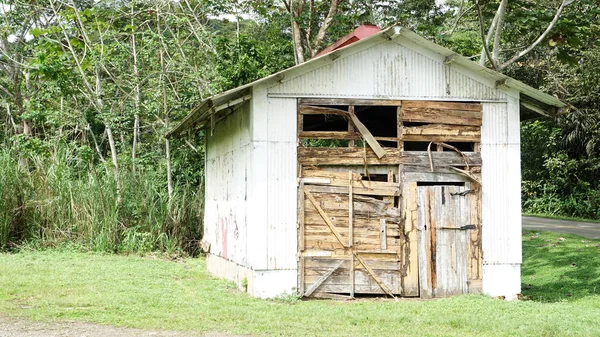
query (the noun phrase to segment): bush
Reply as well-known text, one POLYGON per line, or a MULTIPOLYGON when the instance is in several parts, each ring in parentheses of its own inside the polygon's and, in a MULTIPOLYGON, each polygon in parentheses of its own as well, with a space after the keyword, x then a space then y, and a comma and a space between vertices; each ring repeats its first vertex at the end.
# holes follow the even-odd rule
POLYGON ((561 130, 549 122, 539 121, 523 122, 522 129, 522 171, 523 175, 522 192, 523 211, 530 213, 598 219, 600 218, 600 182, 598 178, 600 174, 600 159, 592 157, 580 157, 574 158, 561 144, 561 130))

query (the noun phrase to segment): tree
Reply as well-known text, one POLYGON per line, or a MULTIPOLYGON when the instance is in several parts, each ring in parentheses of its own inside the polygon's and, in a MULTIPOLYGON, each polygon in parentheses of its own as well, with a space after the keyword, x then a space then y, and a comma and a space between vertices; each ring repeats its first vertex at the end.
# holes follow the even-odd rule
MULTIPOLYGON (((529 53, 545 39, 556 25, 565 8, 578 0, 562 0, 552 19, 547 25, 544 31, 532 42, 525 47, 520 48, 511 56, 507 56, 502 60, 500 56, 501 50, 502 35, 505 31, 505 27, 507 12, 509 8, 509 4, 508 0, 500 0, 500 3, 490 24, 487 34, 485 34, 485 26, 481 0, 475 0, 475 4, 477 8, 477 14, 479 22, 479 26, 480 38, 483 46, 480 58, 480 64, 485 65, 486 58, 489 61, 492 68, 498 71, 502 71, 529 53)), ((518 4, 519 1, 514 1, 518 4)))

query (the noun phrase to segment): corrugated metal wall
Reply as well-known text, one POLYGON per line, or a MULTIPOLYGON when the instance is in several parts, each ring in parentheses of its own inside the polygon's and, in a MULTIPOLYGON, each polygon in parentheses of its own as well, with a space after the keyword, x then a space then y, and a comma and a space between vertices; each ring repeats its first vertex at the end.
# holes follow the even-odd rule
POLYGON ((393 98, 462 99, 495 100, 505 99, 506 95, 496 90, 493 84, 463 70, 457 65, 450 63, 446 66, 444 57, 429 50, 422 48, 403 38, 399 38, 392 43, 382 42, 368 49, 363 50, 301 75, 291 78, 269 88, 269 93, 278 95, 321 96, 375 98, 393 98))
POLYGON ((216 125, 212 137, 207 130, 206 149, 206 197, 205 201, 204 238, 211 243, 210 251, 211 253, 242 265, 246 264, 247 249, 246 220, 247 173, 251 154, 251 138, 249 118, 249 103, 244 106, 216 125))
POLYGON ((249 215, 251 219, 249 231, 251 263, 252 268, 256 270, 269 270, 296 269, 297 233, 297 195, 296 182, 297 178, 296 137, 296 118, 297 100, 292 98, 267 98, 266 88, 259 87, 254 89, 252 114, 253 126, 253 150, 252 187, 248 204, 250 208, 249 215))
POLYGON ((521 177, 520 173, 519 110, 518 98, 508 97, 508 103, 484 103, 483 110, 482 141, 481 148, 482 162, 482 227, 484 264, 493 264, 521 263, 521 196, 520 191, 521 177))

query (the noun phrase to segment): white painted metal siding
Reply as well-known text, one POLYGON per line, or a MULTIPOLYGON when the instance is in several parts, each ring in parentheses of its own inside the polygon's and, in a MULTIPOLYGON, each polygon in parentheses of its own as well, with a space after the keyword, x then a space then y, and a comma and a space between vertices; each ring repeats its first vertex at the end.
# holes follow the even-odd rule
POLYGON ((508 103, 485 103, 483 107, 483 118, 481 151, 482 159, 482 239, 484 264, 494 264, 521 263, 521 202, 520 185, 521 181, 520 168, 519 117, 519 107, 518 98, 508 97, 508 103))
POLYGON ((241 108, 216 125, 212 137, 207 130, 206 151, 206 195, 205 199, 204 238, 211 243, 211 253, 241 265, 247 265, 246 255, 247 253, 246 216, 247 174, 251 150, 250 126, 248 117, 249 103, 241 108))
POLYGON ((251 267, 256 270, 296 269, 297 235, 297 198, 296 181, 297 177, 296 132, 297 119, 296 121, 297 101, 292 98, 267 98, 266 88, 260 86, 254 89, 252 110, 253 132, 252 186, 249 201, 249 253, 251 257, 251 267))
POLYGON ((297 245, 297 192, 296 188, 297 174, 297 99, 270 98, 268 104, 268 138, 267 142, 268 156, 267 171, 268 183, 267 192, 268 208, 267 212, 268 224, 268 269, 297 269, 296 259, 297 245))
POLYGON ((331 63, 301 75, 287 79, 269 88, 269 94, 282 95, 376 98, 403 98, 485 100, 505 100, 507 95, 495 89, 495 84, 452 63, 446 64, 444 57, 403 38, 399 38, 392 43, 384 41, 371 47, 338 59, 331 63))

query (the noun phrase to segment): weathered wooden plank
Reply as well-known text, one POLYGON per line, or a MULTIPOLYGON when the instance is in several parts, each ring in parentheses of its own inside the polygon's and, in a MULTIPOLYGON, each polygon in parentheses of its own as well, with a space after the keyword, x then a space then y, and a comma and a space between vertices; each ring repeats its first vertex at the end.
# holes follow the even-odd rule
POLYGON ((328 299, 342 301, 352 300, 353 298, 353 294, 349 296, 342 295, 334 293, 322 292, 316 292, 312 294, 311 298, 328 299))
POLYGON ((350 266, 350 296, 353 297, 355 296, 355 280, 356 276, 355 267, 355 263, 354 254, 349 254, 351 255, 350 266))
POLYGON ((403 115, 402 117, 404 122, 411 122, 434 123, 443 124, 464 125, 481 126, 482 122, 482 113, 478 111, 464 111, 450 110, 426 108, 418 108, 402 107, 403 115))
POLYGON ((347 187, 350 182, 356 187, 360 187, 374 189, 383 188, 381 189, 392 188, 398 188, 399 184, 395 182, 362 180, 363 178, 360 174, 352 173, 352 177, 350 179, 347 173, 318 170, 314 170, 306 169, 303 174, 304 175, 303 179, 310 178, 325 178, 322 180, 315 180, 315 184, 324 184, 347 187))
POLYGON ((443 183, 454 182, 466 182, 471 180, 465 176, 454 173, 446 173, 442 174, 429 172, 403 172, 402 177, 403 181, 408 182, 439 182, 443 183))
POLYGON ((306 115, 311 114, 322 114, 337 115, 348 116, 348 111, 343 110, 335 108, 327 107, 323 107, 303 104, 301 103, 298 108, 300 114, 306 115))
POLYGON ((474 143, 480 141, 480 136, 456 135, 450 135, 446 136, 440 135, 421 135, 415 134, 417 135, 404 135, 403 138, 404 142, 427 142, 444 143, 453 142, 474 143))
POLYGON ((406 151, 402 153, 402 164, 409 165, 430 165, 430 155, 434 166, 466 166, 467 164, 470 166, 481 166, 482 161, 480 153, 470 152, 462 152, 462 155, 454 151, 436 152, 428 153, 424 151, 406 151))
MULTIPOLYGON (((302 177, 318 177, 334 179, 342 180, 343 179, 349 179, 348 175, 348 173, 344 172, 339 172, 323 170, 315 169, 304 169, 302 177)), ((351 172, 351 177, 350 179, 358 181, 362 180, 362 176, 360 174, 351 172)))
POLYGON ((352 171, 348 171, 348 191, 349 189, 348 196, 348 229, 349 243, 349 247, 353 247, 353 213, 354 215, 353 208, 353 181, 354 179, 352 171))
MULTIPOLYGON (((351 293, 352 287, 349 270, 338 270, 338 272, 331 275, 324 281, 320 285, 317 291, 320 292, 324 292, 332 289, 332 287, 340 286, 344 286, 344 290, 339 292, 351 293)), ((377 289, 382 290, 366 270, 362 269, 355 272, 355 287, 365 289, 366 287, 367 293, 382 293, 377 289)), ((378 278, 395 294, 399 294, 401 288, 399 275, 399 271, 387 271, 381 270, 376 272, 378 278)), ((310 285, 319 280, 322 275, 315 275, 313 276, 307 276, 307 286, 310 287, 310 285)), ((325 274, 325 271, 320 272, 325 274)))
MULTIPOLYGON (((354 113, 353 109, 349 109, 349 116, 355 127, 363 137, 370 147, 374 152, 380 160, 386 153, 381 146, 373 136, 366 126, 362 123, 354 113)), ((350 107, 353 108, 353 106, 350 107)))
POLYGON ((437 124, 431 124, 427 125, 404 127, 402 131, 403 132, 402 139, 405 141, 420 141, 427 142, 425 141, 442 142, 480 142, 481 136, 480 127, 474 126, 455 125, 437 124))
POLYGON ((344 261, 340 261, 338 264, 327 273, 323 275, 317 280, 312 283, 311 287, 308 288, 304 294, 304 296, 308 297, 334 272, 342 265, 344 261))
MULTIPOLYGON (((379 217, 359 217, 353 216, 353 226, 354 235, 366 235, 370 233, 374 233, 374 235, 378 235, 379 229, 379 217)), ((316 230, 328 231, 328 227, 323 221, 317 211, 308 211, 306 213, 304 222, 305 228, 305 232, 316 230)), ((347 211, 342 213, 335 213, 331 210, 327 210, 330 221, 341 231, 348 231, 348 222, 347 224, 348 215, 347 211)), ((403 233, 398 222, 391 222, 386 219, 387 231, 388 236, 399 236, 403 233)))
POLYGON ((479 103, 472 103, 454 102, 432 101, 416 101, 403 101, 403 107, 412 108, 432 108, 439 109, 456 110, 477 111, 482 112, 482 105, 479 103))
POLYGON ((300 294, 304 294, 305 288, 305 278, 306 272, 305 263, 305 259, 304 254, 300 253, 299 263, 299 267, 298 271, 299 271, 298 289, 300 294))
POLYGON ((404 151, 404 144, 402 140, 403 131, 402 112, 402 108, 400 105, 397 109, 397 135, 399 139, 397 146, 400 151, 404 151))
MULTIPOLYGON (((332 252, 340 249, 341 247, 337 241, 333 241, 331 235, 327 238, 323 238, 322 240, 312 240, 312 238, 307 238, 307 241, 304 248, 308 249, 326 251, 330 251, 332 252)), ((380 243, 377 241, 376 243, 364 242, 361 240, 355 240, 354 247, 357 250, 362 251, 377 252, 381 252, 380 243)), ((393 242, 389 242, 389 246, 400 246, 400 240, 394 240, 393 242)), ((388 252, 390 252, 388 248, 388 252)))
POLYGON ((363 266, 375 281, 378 283, 382 290, 383 290, 389 295, 392 297, 395 297, 393 292, 387 287, 375 273, 373 269, 371 269, 369 265, 361 258, 359 254, 353 252, 354 256, 363 266))
MULTIPOLYGON (((379 222, 380 217, 368 214, 356 214, 355 211, 353 218, 353 226, 355 237, 359 231, 369 231, 378 232, 379 226, 379 222)), ((335 225, 335 227, 347 232, 348 228, 347 220, 348 218, 348 214, 347 210, 335 210, 327 209, 327 213, 331 222, 335 225)), ((305 215, 305 226, 308 230, 309 226, 321 226, 327 228, 326 225, 320 217, 318 211, 308 203, 305 215)), ((392 217, 385 216, 389 234, 390 233, 397 233, 393 231, 399 230, 401 222, 403 225, 403 219, 396 215, 392 217)), ((388 236, 395 236, 391 234, 388 236)))
POLYGON ((418 250, 418 238, 417 223, 418 219, 417 208, 417 186, 416 182, 404 182, 401 203, 403 223, 404 240, 402 256, 402 263, 405 274, 402 281, 404 296, 419 296, 419 262, 418 257, 420 253, 418 250))
MULTIPOLYGON (((398 186, 385 186, 371 187, 372 185, 368 186, 364 186, 363 183, 353 184, 353 194, 358 195, 388 196, 399 196, 399 190, 398 186)), ((329 183, 323 183, 323 185, 308 185, 311 192, 318 193, 322 193, 343 194, 347 193, 347 187, 342 184, 335 186, 330 186, 331 182, 330 180, 329 183)), ((373 183, 380 183, 378 182, 370 182, 373 183)))
MULTIPOLYGON (((319 288, 319 292, 323 292, 330 293, 334 294, 339 293, 349 294, 351 286, 348 282, 345 284, 324 284, 319 288)), ((372 284, 367 284, 363 285, 357 284, 355 286, 355 293, 360 294, 367 294, 386 295, 386 293, 381 289, 377 283, 373 281, 372 284)), ((396 292, 395 294, 400 294, 400 292, 396 292)))
POLYGON ((366 152, 361 148, 341 148, 298 147, 298 161, 304 165, 388 165, 396 165, 400 163, 400 150, 393 148, 383 148, 385 154, 382 158, 378 158, 371 148, 366 148, 366 152))
MULTIPOLYGON (((405 174, 412 173, 416 173, 418 174, 423 173, 422 177, 425 176, 425 173, 430 174, 444 175, 451 174, 457 174, 456 169, 455 171, 455 166, 448 165, 444 166, 439 165, 435 165, 432 172, 429 165, 403 165, 403 170, 405 174)), ((459 167, 461 170, 462 168, 460 165, 459 167)))
MULTIPOLYGON (((335 250, 340 249, 339 242, 336 237, 329 234, 323 234, 307 233, 305 239, 305 248, 310 249, 335 250)), ((354 245, 357 250, 367 250, 377 252, 381 252, 381 240, 379 236, 374 237, 365 237, 355 238, 354 245)), ((401 241, 398 239, 388 237, 387 240, 390 246, 400 247, 401 241)), ((341 237, 347 240, 346 233, 341 237)))
POLYGON ((305 189, 305 194, 313 205, 317 210, 320 214, 322 218, 326 223, 329 227, 334 235, 338 240, 340 244, 344 247, 346 247, 345 243, 344 243, 342 238, 333 225, 329 219, 327 215, 320 206, 319 204, 308 190, 305 189))
POLYGON ((458 125, 436 124, 425 124, 427 125, 413 126, 408 126, 403 128, 402 132, 403 138, 407 135, 439 136, 462 136, 481 137, 481 131, 480 127, 476 126, 458 125))
POLYGON ((301 181, 298 190, 298 248, 301 253, 304 249, 304 242, 305 220, 305 208, 304 187, 304 183, 301 181))
POLYGON ((430 298, 433 296, 431 283, 430 264, 431 245, 430 230, 429 231, 430 226, 429 222, 430 216, 428 211, 430 206, 428 200, 425 187, 421 187, 417 189, 418 191, 418 232, 418 263, 419 275, 420 297, 423 298, 430 298))
POLYGON ((381 218, 383 219, 380 219, 380 239, 381 249, 383 250, 387 250, 387 245, 386 222, 385 218, 381 218))
MULTIPOLYGON (((362 148, 310 148, 298 147, 298 161, 305 165, 364 165, 366 159, 366 163, 370 165, 395 165, 402 164, 425 165, 429 166, 429 156, 427 152, 423 151, 411 151, 401 152, 397 149, 389 148, 384 148, 386 155, 379 160, 370 149, 367 149, 366 158, 362 148)), ((454 151, 445 151, 443 152, 431 152, 431 154, 434 165, 445 166, 465 166, 465 160, 471 166, 481 166, 481 154, 478 152, 465 152, 461 155, 454 151)))
MULTIPOLYGON (((351 254, 342 259, 338 256, 326 257, 305 257, 305 267, 307 276, 314 275, 320 275, 329 270, 341 260, 346 261, 339 269, 340 273, 345 270, 348 271, 351 267, 351 254)), ((376 254, 375 253, 369 254, 370 258, 364 258, 368 254, 361 253, 361 255, 373 270, 378 270, 397 271, 401 270, 401 262, 396 254, 379 254, 384 256, 380 258, 376 259, 371 256, 376 254)), ((365 268, 360 265, 355 265, 355 270, 360 270, 365 268)))
POLYGON ((303 126, 303 122, 304 118, 302 114, 300 112, 300 105, 298 102, 297 107, 298 111, 297 116, 297 132, 298 134, 303 131, 304 127, 303 126))
MULTIPOLYGON (((478 287, 482 282, 475 282, 482 279, 481 238, 481 232, 480 225, 481 227, 480 209, 481 205, 480 192, 478 189, 477 191, 468 195, 470 199, 470 224, 476 225, 476 228, 469 230, 469 242, 468 246, 469 266, 468 274, 469 286, 469 292, 479 293, 482 289, 478 287)), ((470 188, 477 184, 467 183, 465 187, 470 188)))
POLYGON ((376 99, 364 99, 342 98, 300 98, 299 100, 300 104, 307 105, 335 105, 340 106, 340 105, 377 106, 402 106, 402 100, 376 99))
MULTIPOLYGON (((378 230, 371 228, 354 228, 354 236, 366 239, 377 239, 382 240, 381 235, 385 232, 387 238, 393 239, 398 237, 403 233, 397 228, 392 228, 388 225, 383 229, 378 230)), ((316 225, 308 224, 305 231, 306 235, 328 235, 330 232, 328 226, 322 225, 316 225)), ((345 236, 350 239, 349 233, 340 233, 343 237, 345 236)), ((339 230, 349 229, 347 227, 335 227, 339 230)))
MULTIPOLYGON (((380 218, 384 217, 394 223, 398 223, 400 220, 400 215, 398 209, 381 200, 367 196, 361 195, 354 195, 353 200, 353 213, 355 217, 361 216, 371 218, 380 218)), ((320 195, 319 208, 328 210, 328 211, 343 211, 343 213, 337 213, 342 214, 347 218, 347 211, 348 195, 327 194, 321 194, 315 193, 315 195, 320 195)), ((305 211, 310 211, 318 208, 309 205, 305 206, 305 211)), ((310 190, 305 189, 305 193, 310 190)))
POLYGON ((361 139, 361 135, 355 132, 339 131, 302 131, 297 134, 300 139, 339 139, 346 140, 350 139, 355 140, 361 139))

